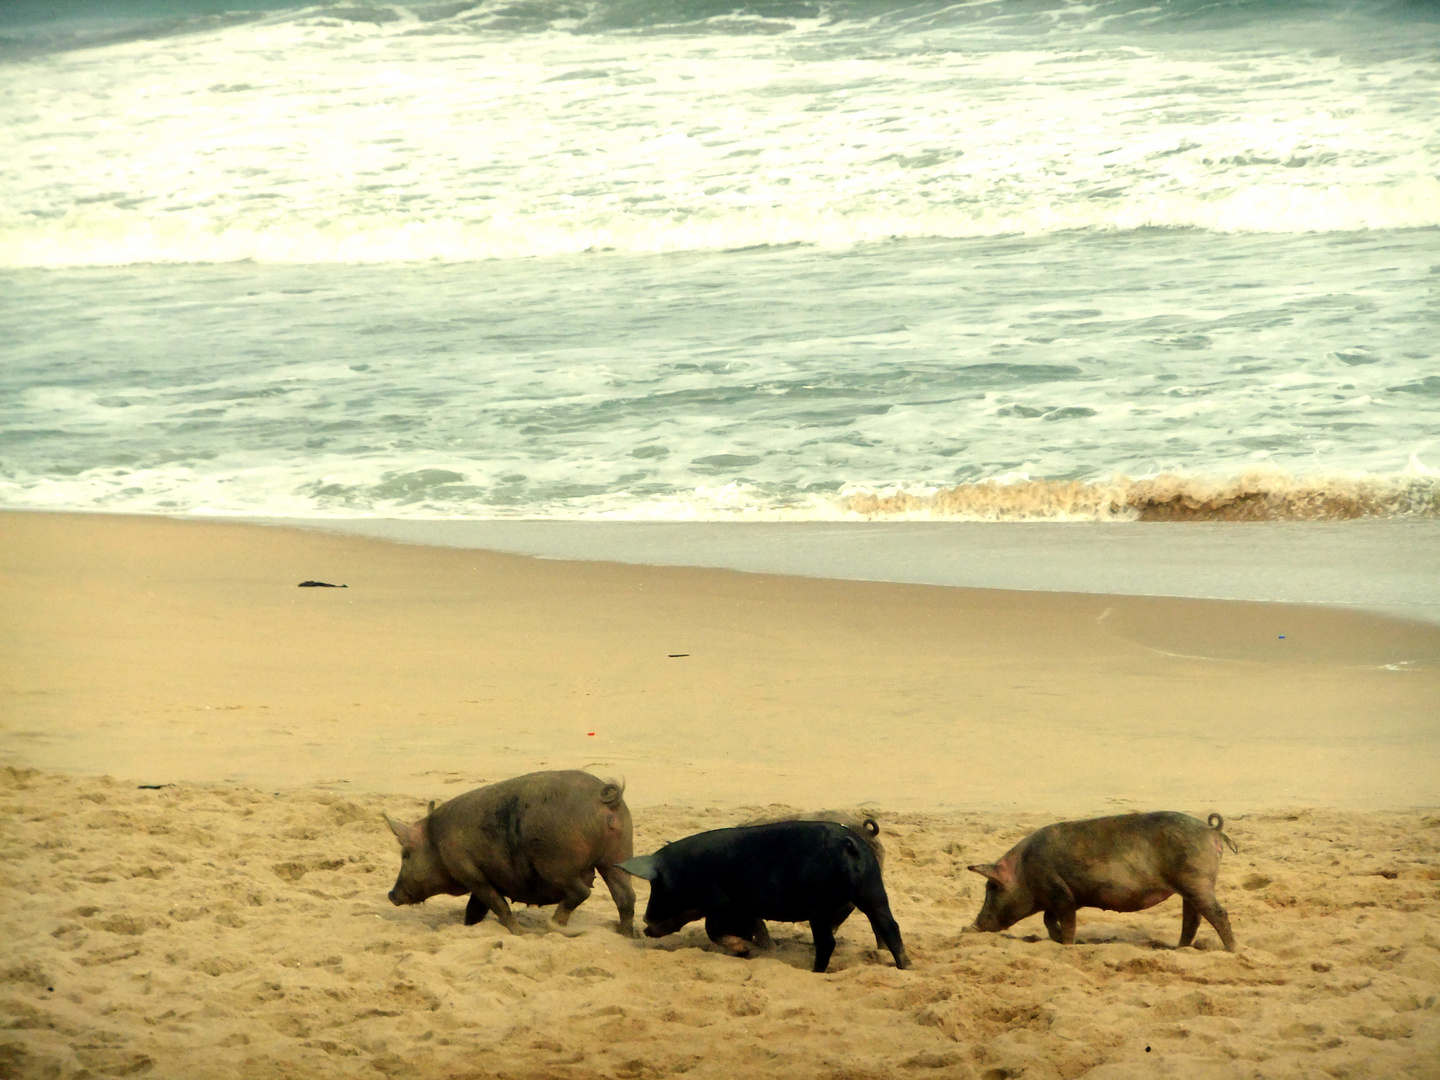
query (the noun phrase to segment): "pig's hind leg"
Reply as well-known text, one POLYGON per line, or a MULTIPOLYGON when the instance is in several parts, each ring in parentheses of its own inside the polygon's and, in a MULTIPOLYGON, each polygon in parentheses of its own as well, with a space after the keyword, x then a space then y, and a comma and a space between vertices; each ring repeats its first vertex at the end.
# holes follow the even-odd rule
POLYGON ((877 942, 877 949, 882 945, 890 951, 898 969, 906 969, 911 965, 903 943, 898 925, 888 905, 888 898, 882 894, 878 903, 860 908, 869 920, 877 942))
POLYGON ((1236 952, 1236 944, 1226 910, 1215 899, 1212 884, 1193 891, 1189 890, 1183 891, 1182 930, 1178 948, 1191 947, 1197 933, 1201 916, 1215 929, 1226 951, 1236 952))
POLYGON ((631 937, 639 936, 634 923, 634 916, 636 901, 634 889, 630 881, 630 875, 614 866, 603 865, 596 868, 605 882, 616 905, 619 916, 619 932, 623 935, 631 937))
MULTIPOLYGON (((856 909, 854 904, 847 904, 837 915, 832 923, 832 930, 837 931, 856 909)), ((875 929, 872 920, 872 929, 875 934, 875 944, 877 950, 887 947, 886 943, 879 931, 875 929)))
POLYGON ((552 928, 568 936, 578 935, 581 931, 569 929, 568 922, 574 911, 591 895, 592 889, 583 878, 576 878, 566 886, 564 896, 551 917, 552 928))

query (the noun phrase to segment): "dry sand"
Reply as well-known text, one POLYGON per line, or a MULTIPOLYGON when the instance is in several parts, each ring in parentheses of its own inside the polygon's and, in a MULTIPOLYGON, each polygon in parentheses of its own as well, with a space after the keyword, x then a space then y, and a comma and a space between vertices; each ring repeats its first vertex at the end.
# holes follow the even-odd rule
POLYGON ((993 592, 802 580, 708 571, 561 563, 233 525, 70 515, 0 514, 0 763, 0 1076, 566 1076, 1343 1077, 1440 1077, 1440 630, 1340 612, 1273 605, 993 592), (846 924, 829 974, 811 974, 808 930, 776 925, 777 952, 746 961, 713 952, 696 926, 658 943, 620 938, 603 889, 576 913, 577 938, 543 932, 544 911, 520 911, 532 934, 513 938, 491 920, 466 929, 460 898, 397 910, 384 899, 399 861, 379 811, 418 816, 425 800, 534 768, 578 766, 627 778, 639 849, 776 808, 862 805, 882 821, 887 885, 915 967, 897 972, 859 917, 846 924), (1222 812, 1241 853, 1225 855, 1219 885, 1241 947, 1231 956, 1203 926, 1195 949, 1178 950, 1179 900, 1133 915, 1082 911, 1077 946, 1050 944, 1036 917, 999 936, 965 933, 983 890, 964 864, 993 859, 1036 825, 1121 807, 1222 812), (295 589, 307 577, 347 583, 347 590, 295 589))

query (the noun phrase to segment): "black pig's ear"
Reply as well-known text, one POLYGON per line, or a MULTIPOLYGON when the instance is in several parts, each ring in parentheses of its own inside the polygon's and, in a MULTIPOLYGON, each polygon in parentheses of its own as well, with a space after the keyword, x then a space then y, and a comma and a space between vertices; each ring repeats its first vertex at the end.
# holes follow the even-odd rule
POLYGON ((651 881, 655 880, 659 873, 659 869, 654 855, 647 855, 633 858, 619 864, 618 868, 634 876, 643 878, 651 881))
POLYGON ((1004 874, 999 866, 995 864, 983 864, 981 865, 969 865, 967 869, 981 875, 1003 887, 1007 882, 1004 874))

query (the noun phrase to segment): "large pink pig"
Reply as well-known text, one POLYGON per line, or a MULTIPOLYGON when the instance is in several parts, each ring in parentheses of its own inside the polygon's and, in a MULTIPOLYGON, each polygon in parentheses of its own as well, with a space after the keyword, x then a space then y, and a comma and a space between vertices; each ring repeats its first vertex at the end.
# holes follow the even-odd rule
POLYGON ((473 926, 491 912, 515 935, 523 932, 506 899, 533 905, 557 904, 552 924, 564 928, 574 910, 590 896, 596 871, 604 878, 619 911, 619 932, 633 937, 635 897, 630 878, 616 866, 633 855, 631 815, 623 799, 623 786, 574 770, 532 773, 470 791, 432 809, 427 816, 408 826, 385 816, 402 849, 402 866, 389 898, 395 905, 416 904, 436 894, 469 895, 464 924, 473 926))

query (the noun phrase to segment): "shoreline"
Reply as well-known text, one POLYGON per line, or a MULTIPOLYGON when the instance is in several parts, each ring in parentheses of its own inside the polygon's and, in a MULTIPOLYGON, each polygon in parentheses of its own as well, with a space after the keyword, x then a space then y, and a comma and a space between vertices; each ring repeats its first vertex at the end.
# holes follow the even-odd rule
POLYGON ((701 568, 566 561, 217 521, 32 513, 0 515, 8 678, 0 691, 0 762, 149 781, 220 781, 293 788, 344 782, 352 789, 432 796, 450 782, 492 780, 538 768, 590 766, 626 777, 634 805, 880 805, 898 810, 1018 808, 1065 817, 1169 803, 1222 814, 1308 805, 1363 810, 1434 805, 1433 777, 1440 773, 1440 627, 1313 605, 977 589, 768 575, 701 568), (296 589, 307 578, 346 584, 348 589, 296 589))
POLYGON ((819 578, 1013 590, 1320 604, 1440 624, 1440 520, 1423 518, 1306 522, 786 522, 684 522, 243 517, 236 520, 441 547, 473 548, 556 559, 699 567, 819 578))

